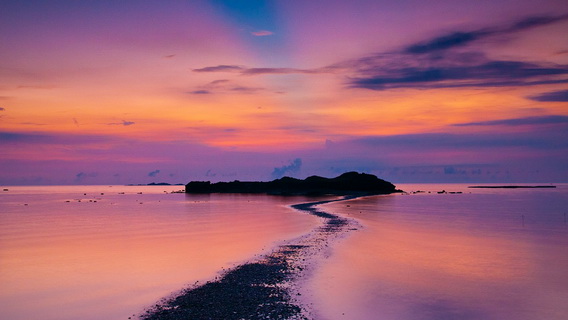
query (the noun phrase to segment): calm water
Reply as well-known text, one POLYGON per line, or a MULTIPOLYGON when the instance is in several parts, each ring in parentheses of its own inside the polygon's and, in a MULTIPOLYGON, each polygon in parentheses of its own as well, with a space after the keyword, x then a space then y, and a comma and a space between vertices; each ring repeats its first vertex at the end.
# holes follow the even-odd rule
MULTIPOLYGON (((211 279, 218 271, 267 251, 278 242, 310 231, 319 221, 314 217, 289 209, 287 205, 314 199, 240 195, 192 196, 166 193, 182 187, 142 186, 99 186, 75 187, 8 187, 9 191, 0 191, 0 319, 127 319, 167 295, 195 282, 211 279)), ((568 225, 564 214, 568 212, 568 184, 555 189, 468 189, 463 185, 398 185, 406 191, 424 190, 433 192, 408 195, 377 196, 324 205, 329 211, 356 218, 364 227, 338 242, 307 285, 310 291, 303 295, 313 303, 319 319, 429 319, 568 319, 568 225), (465 192, 461 194, 436 194, 442 189, 465 192)))
POLYGON ((139 313, 163 297, 199 280, 212 279, 218 271, 262 253, 278 242, 306 233, 318 223, 316 218, 290 209, 286 205, 307 201, 306 197, 288 198, 265 196, 226 195, 194 196, 166 193, 183 187, 177 186, 92 186, 74 187, 4 187, 10 191, 0 191, 0 319, 11 320, 124 319, 139 313))
POLYGON ((568 185, 561 185, 556 189, 468 189, 463 185, 397 185, 405 191, 425 190, 434 192, 409 195, 378 196, 325 205, 328 210, 358 219, 365 228, 353 233, 334 248, 334 253, 322 266, 310 283, 311 293, 309 298, 313 301, 321 319, 426 319, 430 320, 451 319, 514 319, 518 320, 541 319, 568 319, 568 226, 565 215, 568 211, 568 185), (464 194, 438 194, 434 191, 445 190, 450 191, 462 191, 464 194))

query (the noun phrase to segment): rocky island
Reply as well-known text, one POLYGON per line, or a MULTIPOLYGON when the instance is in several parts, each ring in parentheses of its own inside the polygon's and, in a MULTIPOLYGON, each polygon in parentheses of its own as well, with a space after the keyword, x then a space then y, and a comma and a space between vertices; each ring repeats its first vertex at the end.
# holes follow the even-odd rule
POLYGON ((275 195, 322 195, 326 194, 343 195, 359 195, 388 194, 400 191, 390 182, 380 179, 374 175, 354 172, 348 172, 334 178, 326 178, 318 176, 311 176, 303 180, 289 177, 285 177, 267 182, 243 182, 239 181, 210 183, 210 181, 192 181, 185 185, 185 193, 263 193, 275 195))

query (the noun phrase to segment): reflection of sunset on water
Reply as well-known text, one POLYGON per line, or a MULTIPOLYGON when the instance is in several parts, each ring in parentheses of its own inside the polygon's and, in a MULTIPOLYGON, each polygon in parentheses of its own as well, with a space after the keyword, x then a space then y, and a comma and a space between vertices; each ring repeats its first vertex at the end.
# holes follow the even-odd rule
POLYGON ((523 250, 524 245, 505 239, 479 239, 473 236, 452 234, 446 230, 426 230, 422 228, 411 228, 400 230, 400 226, 392 227, 381 225, 377 232, 376 243, 364 247, 357 246, 369 254, 376 256, 384 265, 386 273, 384 277, 387 281, 391 280, 411 282, 415 285, 429 281, 429 277, 441 274, 451 277, 460 277, 476 281, 514 281, 531 272, 531 261, 523 261, 522 257, 527 254, 522 252, 515 252, 511 255, 504 254, 513 248, 517 250, 523 250), (416 269, 418 274, 410 275, 405 272, 406 268, 416 269), (510 270, 506 267, 517 265, 518 269, 510 270))
POLYGON ((441 185, 399 185, 402 189, 429 190, 434 193, 372 197, 322 206, 328 210, 362 221, 363 227, 342 242, 310 283, 314 301, 323 318, 338 319, 345 317, 352 319, 533 319, 537 318, 563 319, 568 312, 563 299, 568 298, 568 237, 563 224, 561 208, 566 204, 561 196, 567 191, 504 191, 498 189, 472 192, 463 185, 443 185, 464 194, 436 194, 441 185))
POLYGON ((219 271, 270 249, 275 243, 308 232, 315 224, 315 218, 291 210, 287 205, 304 201, 302 197, 283 198, 258 195, 204 195, 166 194, 161 190, 178 190, 181 186, 117 186, 113 187, 95 186, 82 188, 80 193, 72 187, 12 187, 9 194, 2 193, 0 235, 0 282, 2 286, 0 293, 0 316, 7 319, 31 319, 41 317, 45 319, 126 319, 129 311, 138 312, 149 304, 198 281, 211 280, 219 271), (32 308, 27 301, 34 301, 32 308))

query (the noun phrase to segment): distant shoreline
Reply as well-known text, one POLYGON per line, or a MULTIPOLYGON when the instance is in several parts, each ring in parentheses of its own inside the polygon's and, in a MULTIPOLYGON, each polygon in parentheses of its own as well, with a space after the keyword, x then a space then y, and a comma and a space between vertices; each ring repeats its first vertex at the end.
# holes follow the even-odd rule
POLYGON ((512 185, 502 185, 500 186, 468 186, 468 188, 482 188, 501 189, 507 189, 526 188, 556 188, 556 186, 552 185, 538 185, 532 186, 512 185))

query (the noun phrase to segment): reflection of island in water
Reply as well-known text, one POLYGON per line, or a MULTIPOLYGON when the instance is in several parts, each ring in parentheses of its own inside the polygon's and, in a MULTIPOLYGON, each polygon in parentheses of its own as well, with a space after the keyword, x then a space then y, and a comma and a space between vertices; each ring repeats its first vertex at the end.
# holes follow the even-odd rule
POLYGON ((316 176, 312 176, 302 180, 294 178, 286 177, 267 182, 244 182, 238 181, 212 183, 208 181, 193 181, 186 184, 185 193, 263 193, 277 195, 314 195, 333 194, 337 195, 356 194, 388 194, 396 192, 400 192, 392 183, 378 178, 374 175, 354 172, 348 172, 334 178, 327 178, 316 176))
POLYGON ((556 188, 556 186, 552 185, 544 185, 528 186, 520 185, 522 186, 516 185, 503 185, 501 186, 470 186, 467 188, 484 188, 503 189, 507 189, 526 188, 556 188))

